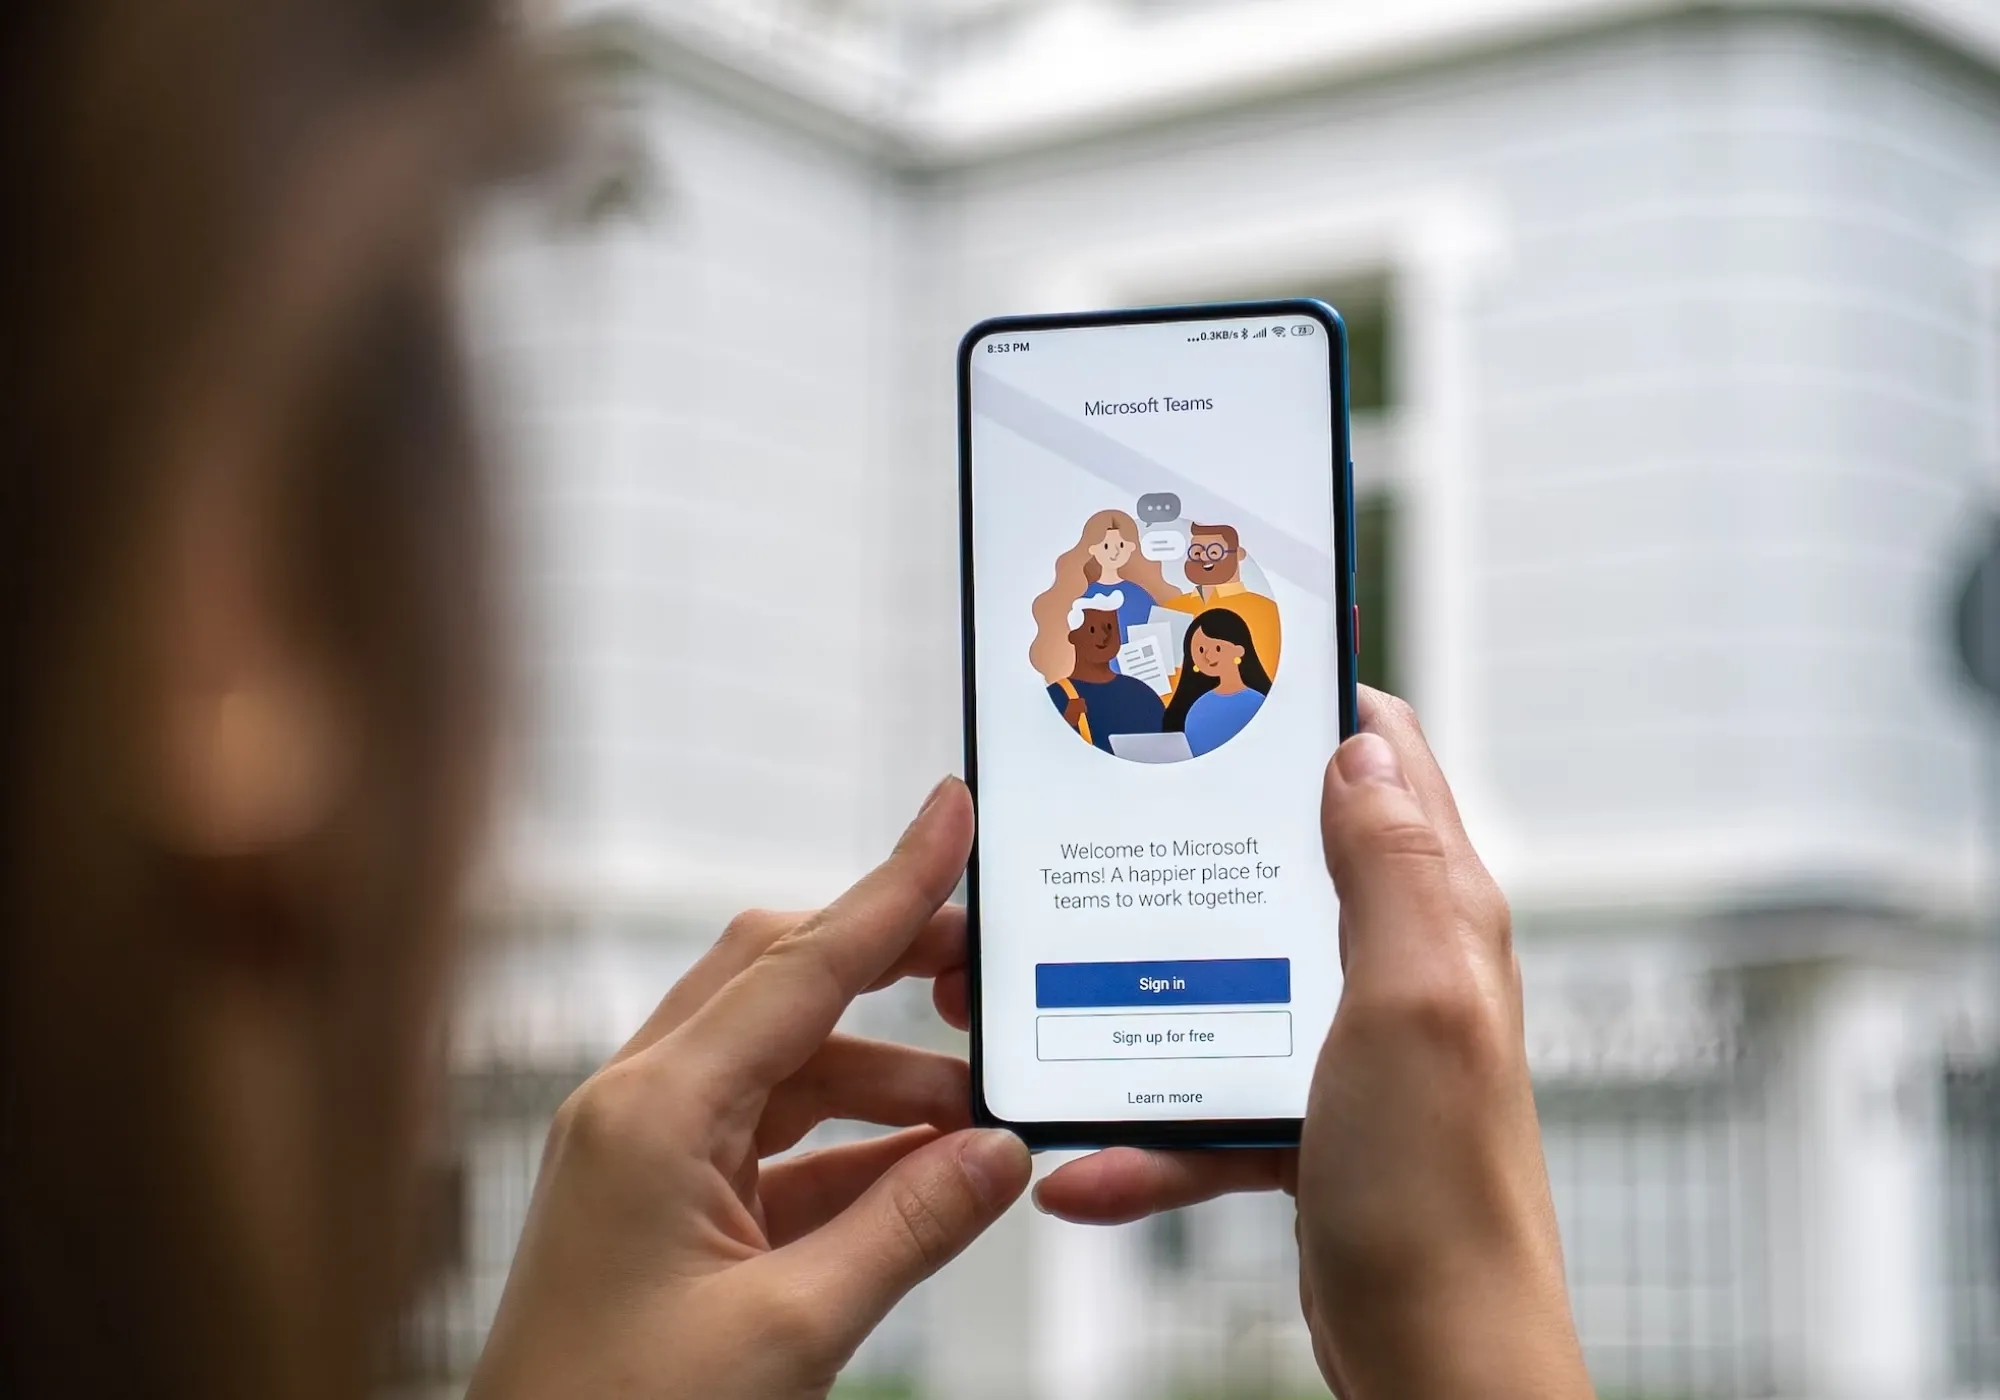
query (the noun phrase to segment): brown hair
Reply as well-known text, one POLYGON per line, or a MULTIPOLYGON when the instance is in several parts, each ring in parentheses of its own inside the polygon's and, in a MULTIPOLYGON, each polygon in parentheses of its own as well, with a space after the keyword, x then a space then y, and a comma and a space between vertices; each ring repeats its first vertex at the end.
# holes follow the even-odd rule
POLYGON ((456 212, 452 201, 517 134, 510 53, 489 0, 67 0, 0 7, 0 488, 0 1263, 0 1395, 250 1396, 303 1373, 317 1394, 358 1394, 393 1266, 416 1120, 406 1065, 422 1059, 455 878, 481 796, 493 661, 478 467, 461 405, 444 268, 456 212), (275 416, 278 447, 255 486, 286 627, 326 665, 357 713, 360 747, 342 806, 306 848, 242 866, 160 850, 133 805, 149 726, 145 613, 159 585, 157 536, 178 484, 171 442, 205 385, 222 381, 275 416), (336 1131, 298 1171, 312 1176, 318 1219, 287 1223, 338 1245, 313 1319, 280 1318, 256 1289, 246 1241, 224 1237, 212 1163, 217 1134, 191 1112, 186 948, 200 937, 314 951, 310 1033, 322 1050, 308 1108, 336 1131))
MULTIPOLYGON (((1096 512, 1087 520, 1076 545, 1057 558, 1053 585, 1036 598, 1031 608, 1038 630, 1030 651, 1029 661, 1050 685, 1070 675, 1074 667, 1074 649, 1068 640, 1068 613, 1089 585, 1097 581, 1102 570, 1089 551, 1114 529, 1137 547, 1143 538, 1131 515, 1115 509, 1096 512)), ((1181 590, 1168 583, 1158 563, 1135 551, 1120 572, 1144 589, 1157 603, 1180 595, 1181 590)))

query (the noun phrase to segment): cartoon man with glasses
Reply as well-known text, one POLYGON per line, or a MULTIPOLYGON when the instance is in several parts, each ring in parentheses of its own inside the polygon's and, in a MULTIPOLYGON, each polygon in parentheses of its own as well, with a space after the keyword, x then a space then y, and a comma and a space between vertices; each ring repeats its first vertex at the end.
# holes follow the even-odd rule
POLYGON ((1194 524, 1190 525, 1190 541, 1184 561, 1185 574, 1194 591, 1160 602, 1160 606, 1195 616, 1213 607, 1226 607, 1244 620, 1252 634, 1256 652, 1272 676, 1278 671, 1281 631, 1277 606, 1272 599, 1249 590, 1239 579, 1243 554, 1237 529, 1229 524, 1194 524))

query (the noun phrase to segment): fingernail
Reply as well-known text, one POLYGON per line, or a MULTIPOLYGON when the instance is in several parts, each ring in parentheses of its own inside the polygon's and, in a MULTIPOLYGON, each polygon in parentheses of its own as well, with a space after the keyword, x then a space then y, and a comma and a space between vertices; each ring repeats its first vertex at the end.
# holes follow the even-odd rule
POLYGON ((899 847, 911 837, 923 823, 927 815, 933 808, 952 779, 948 777, 939 781, 932 789, 908 824, 898 842, 899 847))
POLYGON ((1037 1182, 1030 1194, 1031 1202, 1035 1210, 1045 1215, 1053 1215, 1053 1213, 1044 1202, 1042 1194, 1042 1183, 1037 1182))
POLYGON ((975 1192, 989 1208, 1001 1208, 1013 1200, 1030 1169, 1030 1158, 1025 1143, 1008 1131, 985 1130, 969 1134, 959 1151, 960 1164, 975 1192))
POLYGON ((1336 764, 1344 780, 1351 784, 1397 787, 1407 786, 1399 760, 1392 746, 1379 735, 1364 732, 1351 737, 1337 751, 1336 764))
POLYGON ((930 791, 920 808, 918 814, 919 818, 934 805, 953 781, 951 774, 939 780, 930 791))

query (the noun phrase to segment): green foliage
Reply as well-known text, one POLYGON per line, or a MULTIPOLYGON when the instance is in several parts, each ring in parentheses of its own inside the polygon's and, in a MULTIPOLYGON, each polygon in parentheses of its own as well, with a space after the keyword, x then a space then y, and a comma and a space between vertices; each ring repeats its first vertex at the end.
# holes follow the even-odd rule
POLYGON ((564 29, 555 36, 556 60, 566 82, 598 90, 622 88, 656 75, 658 65, 648 48, 637 20, 614 12, 564 29))
POLYGON ((1396 613, 1393 597, 1398 539, 1396 499, 1390 492, 1358 496, 1355 503, 1356 599, 1362 614, 1361 643, 1358 674, 1363 685, 1401 695, 1397 639, 1393 625, 1396 613))
POLYGON ((840 1381, 832 1392, 831 1400, 921 1400, 914 1384, 907 1381, 883 1380, 840 1381))

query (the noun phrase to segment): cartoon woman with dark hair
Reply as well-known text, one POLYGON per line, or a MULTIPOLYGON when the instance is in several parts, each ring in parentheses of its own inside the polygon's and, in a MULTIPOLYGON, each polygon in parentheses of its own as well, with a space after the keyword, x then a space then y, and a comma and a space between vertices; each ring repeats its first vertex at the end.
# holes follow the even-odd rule
POLYGON ((1200 756, 1222 745, 1239 733, 1259 711, 1272 682, 1257 652, 1249 625, 1236 612, 1218 608, 1202 612, 1188 628, 1178 682, 1164 715, 1162 732, 1184 732, 1192 755, 1200 756))
POLYGON ((1088 518, 1077 544, 1056 560, 1054 583, 1032 605, 1038 633, 1030 652, 1030 661, 1050 685, 1069 674, 1070 655, 1068 614, 1079 599, 1116 596, 1120 644, 1128 640, 1130 627, 1147 621, 1154 606, 1179 596, 1180 591, 1167 581, 1158 563, 1139 554, 1141 531, 1131 515, 1116 509, 1099 511, 1088 518))

